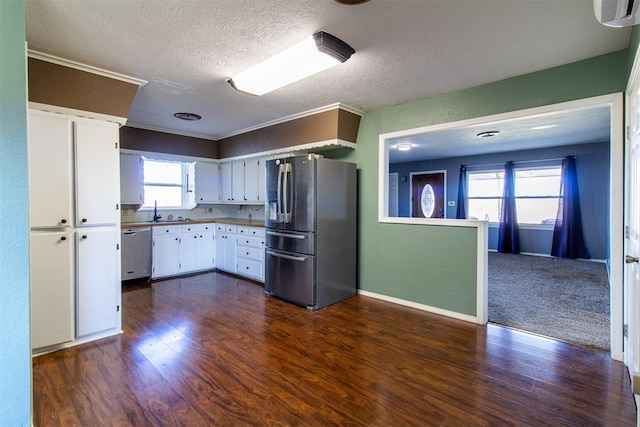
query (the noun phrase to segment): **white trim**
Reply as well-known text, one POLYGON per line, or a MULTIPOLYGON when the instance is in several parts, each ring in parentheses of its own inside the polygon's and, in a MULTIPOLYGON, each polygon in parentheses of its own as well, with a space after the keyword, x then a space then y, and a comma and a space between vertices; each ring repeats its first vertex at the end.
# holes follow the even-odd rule
POLYGON ((410 172, 409 179, 410 180, 409 185, 410 190, 409 205, 409 214, 412 218, 413 214, 413 205, 412 201, 413 189, 413 176, 416 175, 433 174, 437 174, 441 173, 444 175, 443 194, 443 208, 444 218, 447 218, 447 207, 448 202, 447 195, 447 170, 436 170, 432 171, 426 171, 410 172))
POLYGON ((337 147, 341 147, 355 149, 357 144, 351 142, 339 139, 331 139, 329 140, 319 141, 315 142, 265 151, 232 157, 226 157, 219 161, 233 161, 249 158, 283 154, 296 153, 303 151, 318 150, 323 151, 321 150, 337 147))
POLYGON ((242 134, 263 128, 302 118, 336 109, 341 109, 360 116, 364 115, 364 112, 356 108, 340 103, 335 103, 330 105, 325 106, 299 113, 294 114, 253 126, 226 134, 218 137, 218 139, 223 139, 242 134))
POLYGON ((33 102, 29 102, 28 107, 35 110, 46 111, 60 114, 99 120, 113 122, 123 126, 127 123, 127 118, 86 111, 51 105, 33 102))
POLYGON ((186 162, 190 162, 203 161, 215 163, 219 163, 222 162, 218 159, 181 155, 172 154, 129 149, 120 149, 120 154, 130 154, 139 155, 151 158, 179 161, 186 162))
POLYGON ((623 317, 624 245, 624 162, 624 110, 623 106, 624 98, 623 93, 618 93, 609 101, 611 112, 610 161, 610 206, 609 219, 610 275, 610 297, 611 357, 615 360, 623 361, 623 327, 624 321, 623 317))
POLYGON ((449 219, 437 218, 419 218, 397 217, 386 217, 379 219, 379 223, 402 224, 435 226, 446 226, 457 227, 476 228, 485 227, 486 221, 478 220, 449 219))
POLYGON ((385 295, 364 290, 358 289, 358 294, 365 296, 392 303, 436 314, 469 322, 478 323, 476 317, 464 314, 429 306, 411 301, 385 295))
POLYGON ((28 49, 28 57, 36 59, 90 73, 136 85, 140 87, 147 85, 148 81, 136 78, 85 64, 37 51, 32 49, 28 49))
POLYGON ((488 321, 488 253, 487 249, 488 245, 488 223, 483 221, 481 225, 476 228, 477 232, 477 257, 476 261, 477 265, 477 280, 476 311, 476 323, 486 325, 488 321))
POLYGON ((141 124, 133 122, 130 122, 126 125, 129 127, 158 132, 183 136, 201 139, 208 141, 217 141, 217 139, 213 137, 200 134, 170 129, 148 125, 141 124))
POLYGON ((100 332, 75 339, 72 341, 41 348, 34 352, 32 352, 32 358, 64 349, 91 342, 116 335, 123 334, 123 330, 119 329, 120 330, 111 330, 107 332, 100 332))

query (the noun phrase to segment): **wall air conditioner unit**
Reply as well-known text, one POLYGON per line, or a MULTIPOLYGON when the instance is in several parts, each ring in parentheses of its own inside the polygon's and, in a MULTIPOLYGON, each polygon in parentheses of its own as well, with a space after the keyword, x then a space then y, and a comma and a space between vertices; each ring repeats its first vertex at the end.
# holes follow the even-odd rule
POLYGON ((613 27, 620 27, 631 26, 640 23, 640 14, 638 10, 640 7, 640 0, 594 0, 594 10, 597 20, 602 24, 613 27))

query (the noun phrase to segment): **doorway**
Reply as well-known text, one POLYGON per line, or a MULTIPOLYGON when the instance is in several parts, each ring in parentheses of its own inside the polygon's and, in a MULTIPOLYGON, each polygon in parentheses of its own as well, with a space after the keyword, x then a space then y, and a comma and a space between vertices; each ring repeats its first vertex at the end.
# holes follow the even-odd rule
MULTIPOLYGON (((477 118, 384 134, 380 136, 379 222, 437 226, 460 226, 477 228, 477 307, 474 319, 479 323, 487 322, 487 253, 481 247, 487 248, 486 222, 481 220, 461 222, 455 220, 430 218, 413 218, 409 213, 403 214, 402 206, 411 206, 403 201, 403 178, 415 171, 445 169, 434 163, 423 164, 409 171, 408 166, 420 160, 439 162, 460 155, 467 145, 478 154, 478 150, 505 151, 500 149, 502 137, 497 137, 479 144, 472 139, 492 124, 508 124, 517 119, 530 119, 543 120, 554 114, 564 112, 579 112, 600 107, 606 108, 610 115, 610 122, 604 129, 606 137, 610 142, 609 161, 610 177, 609 181, 608 222, 605 227, 608 240, 606 261, 608 269, 610 286, 610 317, 611 357, 616 360, 623 360, 623 293, 623 266, 624 230, 623 213, 624 131, 623 96, 617 93, 477 118), (400 176, 400 216, 410 218, 394 218, 389 215, 387 206, 388 186, 387 178, 390 172, 398 172, 400 176), (395 149, 397 143, 410 141, 414 145, 409 155, 395 149), (434 140, 441 140, 446 137, 447 144, 428 144, 434 140), (396 167, 398 162, 405 162, 406 169, 396 167)), ((575 122, 576 126, 567 134, 572 138, 587 138, 594 133, 590 126, 594 121, 585 119, 575 122)), ((548 135, 561 131, 563 126, 552 127, 539 123, 532 123, 525 129, 529 131, 541 129, 548 135)), ((445 218, 454 218, 456 211, 456 199, 447 202, 445 218)), ((539 138, 528 138, 510 143, 511 147, 516 145, 520 148, 529 143, 539 143, 539 138)), ((451 195, 458 191, 457 184, 447 183, 451 195)), ((458 175, 458 168, 447 168, 450 177, 458 175)), ((527 132, 533 137, 535 132, 527 132)))
POLYGON ((411 178, 411 205, 410 207, 411 217, 418 218, 445 218, 446 182, 446 171, 429 171, 427 172, 413 172, 410 174, 411 178))

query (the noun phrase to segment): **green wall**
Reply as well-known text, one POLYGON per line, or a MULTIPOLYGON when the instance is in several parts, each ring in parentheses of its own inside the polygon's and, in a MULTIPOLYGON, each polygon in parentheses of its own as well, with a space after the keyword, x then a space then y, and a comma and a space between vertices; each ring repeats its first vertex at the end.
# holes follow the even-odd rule
POLYGON ((23 0, 0 0, 0 159, 2 166, 0 170, 0 193, 4 207, 0 212, 0 276, 2 280, 0 302, 0 425, 5 426, 31 425, 31 356, 30 345, 28 243, 28 204, 26 112, 25 37, 24 10, 23 0))
POLYGON ((627 82, 629 53, 625 50, 542 71, 382 109, 365 114, 360 125, 356 149, 350 152, 345 150, 329 155, 357 163, 359 170, 359 288, 365 290, 472 316, 476 315, 476 229, 465 228, 388 224, 380 224, 377 220, 378 192, 378 134, 490 115, 624 91, 627 82))

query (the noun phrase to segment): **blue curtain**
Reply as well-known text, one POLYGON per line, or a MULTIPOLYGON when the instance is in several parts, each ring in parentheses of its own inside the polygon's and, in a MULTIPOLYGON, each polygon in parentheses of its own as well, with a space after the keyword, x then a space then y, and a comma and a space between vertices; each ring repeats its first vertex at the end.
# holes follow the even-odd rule
POLYGON ((563 159, 561 177, 560 196, 552 243, 551 255, 557 257, 589 259, 590 255, 584 242, 582 228, 577 175, 575 157, 569 156, 563 159))
POLYGON ((519 234, 516 211, 515 176, 514 165, 512 161, 508 161, 505 166, 504 177, 504 187, 503 194, 501 215, 498 240, 497 251, 503 253, 508 253, 519 254, 519 234))
POLYGON ((462 165, 460 167, 459 180, 458 193, 456 213, 456 219, 467 219, 467 202, 468 204, 467 195, 467 171, 466 166, 462 165))

